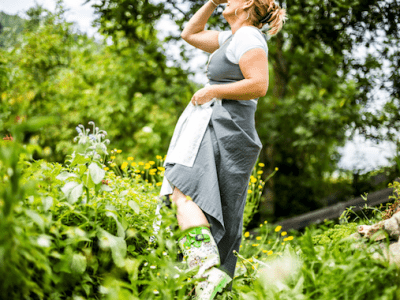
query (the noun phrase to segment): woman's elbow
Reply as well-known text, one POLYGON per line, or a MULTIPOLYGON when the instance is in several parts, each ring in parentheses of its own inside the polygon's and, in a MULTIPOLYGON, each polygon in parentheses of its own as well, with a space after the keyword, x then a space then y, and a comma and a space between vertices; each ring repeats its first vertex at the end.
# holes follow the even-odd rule
POLYGON ((268 90, 268 84, 263 83, 259 85, 258 93, 258 97, 264 97, 266 94, 268 90))
POLYGON ((182 32, 180 36, 182 39, 186 41, 187 36, 183 33, 185 32, 182 32))
POLYGON ((181 33, 181 35, 180 35, 183 40, 188 41, 188 40, 190 36, 184 29, 181 33))

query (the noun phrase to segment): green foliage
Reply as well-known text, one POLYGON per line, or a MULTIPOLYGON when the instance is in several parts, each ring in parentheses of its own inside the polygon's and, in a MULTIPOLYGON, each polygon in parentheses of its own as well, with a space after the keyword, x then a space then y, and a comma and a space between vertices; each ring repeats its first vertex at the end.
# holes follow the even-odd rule
POLYGON ((325 245, 335 243, 337 243, 344 238, 348 237, 350 235, 355 232, 358 225, 357 223, 349 223, 345 224, 337 224, 332 228, 330 228, 326 230, 322 233, 318 235, 315 235, 312 237, 314 244, 321 245, 325 245))
MULTIPOLYGON (((0 283, 0 298, 27 299, 155 299, 189 299, 196 280, 191 279, 192 274, 184 272, 182 263, 176 261, 178 250, 176 241, 180 234, 175 216, 177 212, 175 204, 169 210, 165 206, 160 210, 162 223, 153 243, 148 240, 154 234, 152 226, 155 219, 158 188, 163 176, 162 157, 147 163, 133 161, 131 157, 119 166, 115 162, 120 151, 116 149, 109 151, 105 132, 90 124, 92 128, 77 126, 76 149, 62 164, 31 160, 35 147, 26 147, 20 143, 27 132, 35 132, 41 128, 49 126, 54 119, 33 118, 10 127, 14 141, 2 141, 0 149, 0 227, 2 234, 0 241, 0 274, 3 279, 0 283)), ((373 298, 400 299, 398 281, 399 269, 371 258, 370 251, 358 250, 352 243, 342 238, 355 230, 355 224, 339 225, 333 228, 311 229, 307 228, 305 234, 281 232, 281 225, 273 228, 265 223, 252 233, 244 232, 237 265, 232 292, 226 292, 215 299, 306 299, 316 297, 326 299, 363 299, 367 296, 373 298)), ((258 188, 250 181, 249 189, 253 195, 258 188)), ((254 174, 261 175, 258 165, 254 174)))
MULTIPOLYGON (((105 37, 112 37, 112 45, 100 44, 84 36, 75 34, 63 18, 64 10, 59 0, 55 14, 37 6, 27 12, 26 30, 10 48, 0 50, 0 122, 10 122, 21 116, 28 118, 40 115, 55 116, 60 122, 35 135, 28 133, 25 140, 44 148, 34 154, 35 158, 46 158, 61 162, 72 149, 69 141, 73 134, 72 125, 92 120, 106 128, 114 138, 114 145, 140 160, 162 155, 166 152, 177 118, 197 88, 188 78, 187 72, 178 67, 170 67, 164 54, 163 44, 157 39, 154 24, 164 14, 168 14, 181 28, 188 19, 202 4, 195 1, 182 2, 173 0, 158 4, 142 1, 111 0, 93 3, 99 17, 97 21, 105 37)), ((286 2, 289 19, 281 34, 269 40, 270 72, 270 91, 265 99, 260 99, 256 116, 258 132, 264 146, 259 160, 267 166, 263 180, 279 166, 280 171, 267 184, 268 195, 273 197, 275 209, 269 216, 274 218, 306 212, 326 204, 321 201, 335 187, 324 179, 335 170, 339 155, 336 148, 344 144, 348 130, 357 128, 366 133, 367 128, 390 128, 391 138, 398 127, 398 98, 393 84, 392 97, 381 115, 364 112, 369 100, 368 95, 374 84, 372 80, 380 68, 380 61, 373 57, 363 62, 356 61, 348 55, 357 44, 373 42, 364 34, 367 27, 372 33, 384 27, 387 34, 385 41, 396 41, 393 10, 388 3, 378 0, 370 2, 327 2, 320 6, 316 1, 286 2), (377 7, 383 11, 382 16, 378 17, 377 7)), ((227 29, 227 23, 221 22, 220 7, 209 22, 210 28, 227 29)), ((357 188, 345 186, 346 194, 360 193, 357 188)), ((389 79, 396 83, 397 72, 389 79)), ((5 136, 10 133, 3 129, 0 135, 5 136)), ((174 40, 173 34, 165 42, 174 40)), ((394 54, 388 51, 383 57, 394 54)), ((345 200, 343 195, 335 200, 345 200)), ((386 46, 379 50, 384 54, 386 46)), ((180 38, 178 30, 175 37, 180 38)), ((392 59, 394 65, 398 60, 392 59)))
MULTIPOLYGON (((188 82, 186 73, 178 68, 166 66, 166 59, 154 34, 149 35, 147 45, 134 44, 129 47, 121 46, 126 39, 122 36, 118 45, 101 45, 85 36, 73 34, 70 24, 64 21, 62 6, 54 14, 46 11, 37 14, 42 19, 37 27, 24 33, 21 38, 23 40, 9 51, 1 50, 0 75, 1 115, 3 120, 10 121, 19 116, 31 117, 40 115, 55 116, 59 121, 53 126, 45 129, 37 135, 26 136, 27 140, 48 147, 52 160, 61 161, 71 150, 70 140, 73 134, 73 124, 93 120, 105 127, 114 138, 115 146, 124 150, 129 150, 136 158, 150 158, 165 152, 179 113, 189 101, 194 90, 194 85, 188 82)), ((7 131, 3 131, 1 135, 6 136, 7 131)))

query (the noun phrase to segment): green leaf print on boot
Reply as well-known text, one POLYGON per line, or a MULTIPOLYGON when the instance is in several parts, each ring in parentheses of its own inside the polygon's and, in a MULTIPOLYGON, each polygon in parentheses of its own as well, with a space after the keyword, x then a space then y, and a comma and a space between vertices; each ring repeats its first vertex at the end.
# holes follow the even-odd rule
POLYGON ((179 239, 178 243, 182 252, 184 256, 184 261, 186 261, 189 271, 193 270, 198 268, 198 273, 192 278, 199 278, 203 275, 205 271, 215 266, 217 267, 220 266, 220 260, 218 248, 212 235, 208 227, 194 227, 179 239))

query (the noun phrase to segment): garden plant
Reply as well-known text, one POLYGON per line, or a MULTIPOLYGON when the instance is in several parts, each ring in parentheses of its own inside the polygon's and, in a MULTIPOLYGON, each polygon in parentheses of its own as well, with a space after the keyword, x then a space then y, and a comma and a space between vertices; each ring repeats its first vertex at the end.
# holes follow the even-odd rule
MULTIPOLYGON (((163 157, 159 154, 153 161, 142 162, 111 147, 105 131, 99 130, 92 121, 86 129, 82 124, 76 128, 75 149, 62 164, 32 159, 32 154, 38 148, 21 143, 25 132, 37 130, 51 121, 41 118, 33 118, 15 124, 10 131, 13 139, 2 140, 0 151, 0 229, 2 233, 0 240, 0 299, 191 299, 195 285, 200 279, 192 279, 178 259, 179 251, 175 241, 179 231, 176 218, 176 206, 161 208, 162 225, 156 234, 153 230, 159 188, 163 175, 163 157)), ((348 220, 349 216, 342 218, 342 224, 335 225, 328 221, 324 226, 306 228, 304 233, 283 231, 281 226, 271 226, 265 221, 252 234, 244 228, 242 246, 237 254, 238 260, 232 291, 217 295, 217 299, 400 299, 399 268, 384 261, 373 260, 369 251, 357 249, 347 237, 353 232, 358 224, 372 223, 385 217, 386 211, 370 219, 348 220)), ((247 225, 253 215, 265 182, 260 179, 263 165, 257 164, 249 183, 248 201, 244 218, 247 225)), ((398 201, 399 195, 394 193, 394 201, 398 201)))

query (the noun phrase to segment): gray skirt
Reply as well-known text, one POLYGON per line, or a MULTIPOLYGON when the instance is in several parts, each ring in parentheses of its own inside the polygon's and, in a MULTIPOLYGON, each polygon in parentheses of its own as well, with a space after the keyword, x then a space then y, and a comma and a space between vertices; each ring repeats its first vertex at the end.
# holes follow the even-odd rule
MULTIPOLYGON (((257 105, 253 101, 237 100, 228 100, 222 99, 222 105, 213 105, 213 110, 211 118, 201 143, 193 166, 189 167, 178 164, 166 164, 165 176, 171 184, 190 197, 200 207, 210 224, 210 230, 218 246, 221 262, 220 269, 233 278, 238 258, 233 254, 233 250, 239 251, 242 237, 243 215, 247 194, 250 175, 259 155, 262 145, 256 131, 254 117, 257 105)), ((231 283, 228 290, 233 288, 231 283)))

